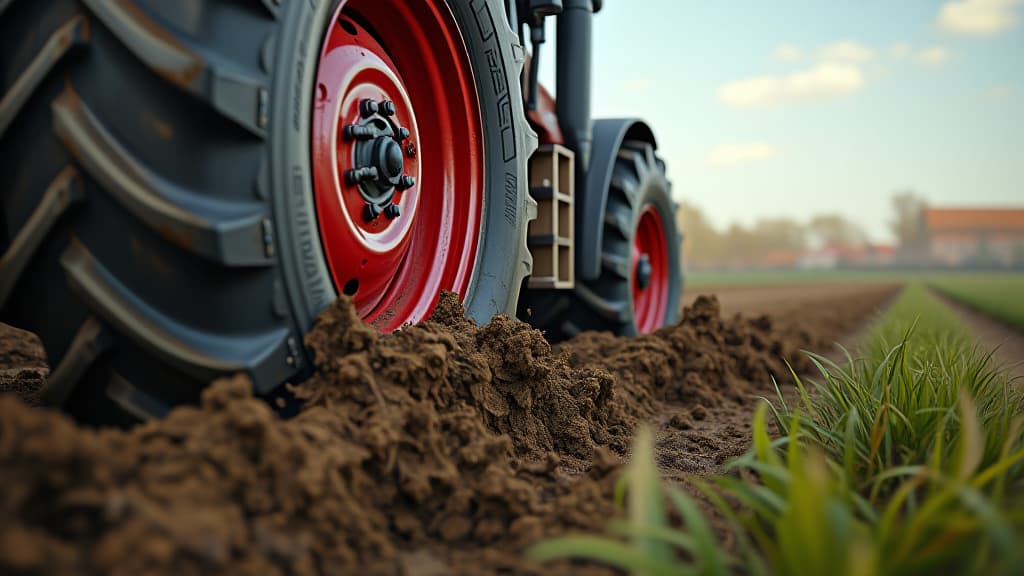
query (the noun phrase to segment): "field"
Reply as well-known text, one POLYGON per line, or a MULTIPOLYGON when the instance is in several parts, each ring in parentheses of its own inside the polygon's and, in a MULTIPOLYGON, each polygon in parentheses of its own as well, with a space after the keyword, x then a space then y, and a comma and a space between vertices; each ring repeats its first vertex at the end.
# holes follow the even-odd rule
POLYGON ((928 279, 929 284, 941 292, 980 312, 990 315, 1019 328, 1024 328, 1024 274, 976 274, 972 275, 941 275, 928 279))
POLYGON ((830 285, 847 284, 864 284, 900 282, 927 276, 927 273, 892 271, 824 270, 785 270, 781 271, 708 272, 692 272, 686 275, 685 280, 687 290, 699 291, 722 288, 732 289, 745 287, 758 288, 787 285, 797 285, 802 286, 818 284, 830 285))
POLYGON ((750 573, 801 574, 1017 574, 1024 558, 1019 546, 1024 521, 1024 499, 1019 491, 1024 475, 1024 397, 989 355, 975 348, 970 328, 919 283, 911 284, 865 341, 862 356, 841 365, 820 357, 819 382, 796 380, 800 399, 790 404, 780 390, 770 410, 781 437, 773 441, 768 432, 765 404, 757 409, 751 450, 730 464, 731 470, 759 474, 760 483, 732 475, 722 475, 698 485, 731 525, 726 532, 738 546, 724 546, 693 499, 673 485, 659 483, 649 432, 639 435, 625 478, 627 520, 616 525, 610 537, 572 535, 535 545, 530 554, 539 559, 570 557, 591 559, 637 573, 727 574, 731 565, 750 573), (677 527, 667 521, 666 498, 685 526, 677 527))
POLYGON ((0 397, 0 468, 5 489, 0 497, 0 573, 351 573, 396 574, 607 573, 626 559, 667 562, 672 573, 724 573, 734 564, 751 573, 799 573, 798 567, 836 567, 835 573, 910 573, 953 560, 996 574, 1010 566, 1005 541, 1020 542, 1021 429, 1013 418, 1024 407, 997 366, 967 353, 974 342, 971 325, 917 282, 901 293, 902 279, 888 276, 855 279, 822 276, 764 281, 691 278, 683 323, 635 340, 590 333, 554 347, 530 327, 505 318, 477 327, 463 320, 457 300, 445 300, 431 322, 381 337, 361 324, 345 301, 326 311, 306 340, 318 359, 317 374, 294 389, 305 405, 298 417, 283 422, 238 379, 219 382, 204 396, 204 403, 128 431, 82 429, 55 412, 26 406, 47 369, 24 334, 0 330, 0 397), (857 569, 853 543, 872 560, 871 571, 857 569), (855 361, 847 366, 837 342, 855 351, 855 361), (776 400, 773 411, 762 408, 761 396, 776 400), (600 539, 616 517, 610 542, 600 539), (902 563, 880 563, 898 551, 902 563), (913 325, 912 345, 900 346, 913 325), (710 288, 718 298, 697 297, 710 288))

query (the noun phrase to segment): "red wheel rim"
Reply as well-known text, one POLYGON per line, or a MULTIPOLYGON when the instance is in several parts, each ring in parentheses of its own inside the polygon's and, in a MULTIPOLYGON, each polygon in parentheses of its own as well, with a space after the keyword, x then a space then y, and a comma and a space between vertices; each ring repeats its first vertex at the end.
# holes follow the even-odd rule
POLYGON ((351 295, 359 316, 383 332, 423 320, 431 313, 442 289, 466 295, 476 254, 483 199, 483 165, 482 130, 477 95, 467 51, 453 15, 444 0, 343 0, 330 21, 324 36, 318 67, 312 123, 312 152, 314 191, 319 229, 332 278, 339 293, 351 295), (359 183, 349 176, 365 178, 359 183))
POLYGON ((632 288, 634 308, 637 327, 640 333, 649 333, 663 326, 667 311, 669 295, 669 271, 668 250, 663 223, 660 215, 652 204, 644 207, 637 225, 632 251, 632 288))

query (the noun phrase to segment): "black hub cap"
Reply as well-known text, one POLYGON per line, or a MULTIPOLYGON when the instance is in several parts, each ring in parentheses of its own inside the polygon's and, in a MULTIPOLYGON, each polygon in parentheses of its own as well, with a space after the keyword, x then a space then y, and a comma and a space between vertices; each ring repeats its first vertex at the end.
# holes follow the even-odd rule
POLYGON ((652 272, 652 266, 649 255, 643 253, 639 258, 637 265, 636 280, 638 288, 642 290, 647 288, 650 284, 652 272))
POLYGON ((363 216, 368 220, 373 220, 382 214, 391 219, 396 218, 401 214, 395 195, 396 191, 403 191, 415 185, 415 178, 404 174, 404 153, 401 143, 410 136, 409 130, 400 126, 392 119, 395 113, 395 104, 390 101, 375 102, 369 99, 361 101, 360 108, 362 119, 359 124, 346 126, 343 135, 347 140, 355 140, 354 166, 344 173, 349 184, 358 184, 359 193, 366 203, 363 216))

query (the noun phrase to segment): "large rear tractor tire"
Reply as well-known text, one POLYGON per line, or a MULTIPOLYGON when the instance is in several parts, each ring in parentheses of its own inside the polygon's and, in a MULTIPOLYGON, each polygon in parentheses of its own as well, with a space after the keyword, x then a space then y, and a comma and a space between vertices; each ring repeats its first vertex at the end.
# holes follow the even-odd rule
POLYGON ((196 400, 211 379, 236 372, 248 374, 258 394, 268 396, 307 373, 313 361, 301 342, 317 314, 342 293, 350 295, 361 317, 385 332, 428 317, 442 289, 461 293, 469 315, 483 322, 498 313, 514 314, 522 280, 531 270, 524 229, 535 208, 526 191, 526 164, 537 140, 525 122, 519 84, 523 55, 500 0, 294 0, 170 2, 163 0, 10 0, 0 2, 0 174, 0 320, 38 333, 53 369, 42 393, 44 400, 92 422, 129 423, 196 400))
POLYGON ((664 162, 655 154, 653 145, 640 141, 625 141, 616 155, 603 221, 597 222, 580 222, 577 226, 602 226, 600 275, 591 281, 577 277, 575 287, 572 291, 552 290, 531 291, 520 307, 520 315, 545 332, 552 340, 563 340, 584 331, 605 331, 624 336, 633 336, 650 332, 678 321, 683 281, 680 254, 681 243, 664 162))

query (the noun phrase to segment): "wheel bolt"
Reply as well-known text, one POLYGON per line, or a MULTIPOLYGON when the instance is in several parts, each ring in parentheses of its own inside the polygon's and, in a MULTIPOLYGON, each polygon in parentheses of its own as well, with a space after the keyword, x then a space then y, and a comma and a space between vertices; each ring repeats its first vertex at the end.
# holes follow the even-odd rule
POLYGON ((410 188, 414 186, 416 182, 414 178, 410 176, 406 175, 402 175, 399 181, 396 185, 396 190, 403 191, 410 188))
POLYGON ((390 204, 385 208, 384 213, 385 217, 392 220, 400 216, 401 215, 401 211, 399 206, 395 204, 390 204))
POLYGON ((371 180, 376 180, 379 176, 377 168, 372 166, 370 167, 366 167, 354 169, 350 169, 345 172, 345 180, 350 185, 354 185, 360 182, 371 180))
POLYGON ((397 140, 401 142, 409 138, 410 134, 409 130, 401 126, 398 130, 397 140))
POLYGON ((360 113, 363 118, 367 118, 377 113, 378 111, 378 103, 370 99, 362 99, 359 105, 360 113))
POLYGON ((380 207, 373 203, 365 203, 363 214, 364 218, 367 222, 371 222, 377 218, 381 213, 382 211, 380 207))
POLYGON ((384 100, 379 103, 378 109, 380 114, 386 117, 392 116, 396 114, 396 107, 393 101, 388 100, 384 100))
POLYGON ((343 130, 343 135, 346 140, 351 140, 355 139, 360 140, 369 140, 375 138, 377 135, 377 130, 372 127, 355 125, 346 125, 343 130))

